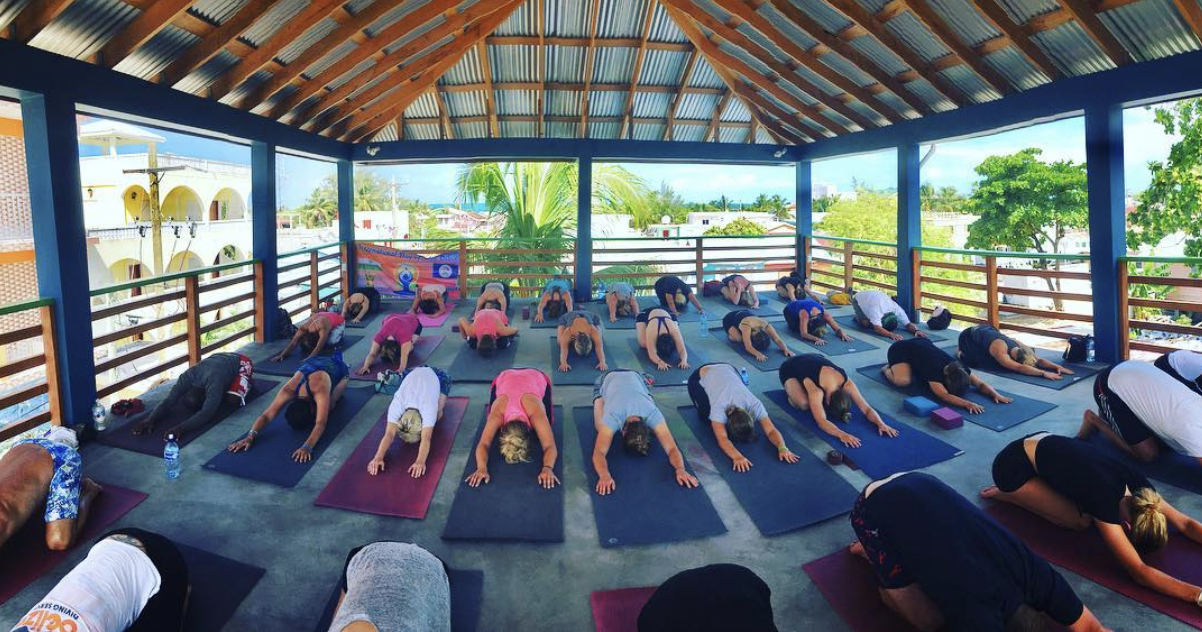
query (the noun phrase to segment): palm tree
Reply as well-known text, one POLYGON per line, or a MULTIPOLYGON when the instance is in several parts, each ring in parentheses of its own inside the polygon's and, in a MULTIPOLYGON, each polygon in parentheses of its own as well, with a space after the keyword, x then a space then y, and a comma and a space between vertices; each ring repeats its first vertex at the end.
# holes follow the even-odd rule
POLYGON ((354 180, 354 212, 384 211, 389 209, 389 202, 388 185, 373 174, 357 170, 354 180))
POLYGON ((336 193, 322 187, 313 191, 302 205, 296 209, 300 221, 306 228, 322 228, 331 226, 337 216, 338 208, 336 193))

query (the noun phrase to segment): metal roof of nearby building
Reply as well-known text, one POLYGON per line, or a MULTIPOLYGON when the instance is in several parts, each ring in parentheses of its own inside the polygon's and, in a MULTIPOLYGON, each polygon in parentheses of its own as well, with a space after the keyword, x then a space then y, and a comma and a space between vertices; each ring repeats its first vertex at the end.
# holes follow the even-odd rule
POLYGON ((1197 50, 1202 40, 1202 0, 869 0, 0 0, 0 33, 13 40, 209 98, 332 137, 350 141, 498 137, 546 137, 792 143, 849 133, 997 98, 1065 78, 1197 50))

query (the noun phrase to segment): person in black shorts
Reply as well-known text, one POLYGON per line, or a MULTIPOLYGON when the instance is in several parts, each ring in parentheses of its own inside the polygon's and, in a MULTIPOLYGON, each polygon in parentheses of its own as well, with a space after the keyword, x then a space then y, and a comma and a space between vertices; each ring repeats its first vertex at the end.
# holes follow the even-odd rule
POLYGON ((1013 400, 1002 395, 946 352, 936 347, 933 342, 924 337, 897 341, 891 344, 887 353, 888 362, 881 371, 890 383, 900 388, 908 387, 916 380, 924 381, 937 398, 948 405, 961 408, 978 415, 985 410, 983 406, 963 398, 971 386, 998 404, 1008 404, 1013 400))
POLYGON ((820 303, 822 302, 819 296, 813 292, 808 278, 802 273, 795 269, 786 276, 782 277, 776 282, 775 287, 779 297, 789 302, 808 297, 820 303))
POLYGON ((1096 525, 1103 541, 1119 563, 1137 583, 1161 593, 1202 607, 1202 588, 1180 580, 1147 565, 1140 554, 1157 551, 1167 543, 1170 525, 1178 532, 1197 543, 1202 543, 1202 524, 1179 511, 1162 498, 1145 476, 1124 462, 1109 457, 1090 444, 1071 438, 1038 432, 1012 442, 999 452, 993 463, 993 485, 982 490, 981 497, 1017 505, 1059 526, 1080 531, 1096 525))
POLYGON ((722 323, 723 329, 731 342, 742 343, 745 352, 759 362, 767 361, 767 357, 764 353, 774 342, 786 357, 790 357, 794 355, 772 325, 762 318, 755 316, 753 311, 742 309, 727 313, 723 316, 722 323))
POLYGON ((1034 349, 1003 334, 990 325, 981 324, 963 330, 958 337, 957 355, 967 366, 981 368, 999 368, 1035 377, 1040 377, 1051 380, 1061 380, 1063 374, 1072 375, 1073 371, 1038 356, 1034 349))
POLYGON ((672 315, 676 316, 691 302, 699 313, 704 313, 704 310, 690 287, 678 277, 669 275, 658 278, 654 285, 654 291, 659 301, 660 305, 667 309, 672 315))
POLYGON ((1073 631, 1100 631, 1104 628, 1055 569, 964 497, 937 479, 925 473, 905 472, 869 484, 854 504, 850 519, 858 541, 851 546, 851 552, 865 558, 873 569, 882 602, 918 630, 947 630, 981 632, 1038 629, 1042 614, 1073 631))
POLYGON ((731 564, 715 564, 680 572, 667 580, 657 588, 640 612, 637 622, 639 632, 673 632, 687 630, 691 632, 714 632, 736 630, 743 632, 777 632, 771 602, 771 591, 767 584, 752 571, 742 566, 731 564))
POLYGON ((861 443, 859 438, 838 428, 833 421, 845 422, 851 421, 851 404, 855 404, 870 422, 877 425, 879 435, 896 437, 899 432, 886 424, 877 412, 869 405, 845 371, 820 354, 807 353, 795 356, 785 361, 778 371, 779 380, 786 392, 790 405, 801 410, 811 411, 818 426, 825 432, 837 438, 847 447, 859 447, 861 443), (814 401, 822 402, 821 406, 811 405, 814 401))

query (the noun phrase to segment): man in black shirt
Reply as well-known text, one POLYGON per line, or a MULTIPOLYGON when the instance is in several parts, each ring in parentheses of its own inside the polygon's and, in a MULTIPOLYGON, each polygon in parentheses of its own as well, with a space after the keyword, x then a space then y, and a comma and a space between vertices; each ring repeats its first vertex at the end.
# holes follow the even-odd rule
POLYGON ((187 432, 203 426, 217 414, 224 403, 231 407, 243 406, 252 385, 253 365, 248 357, 235 353, 216 353, 204 359, 196 365, 186 370, 177 380, 164 400, 157 406, 146 420, 132 426, 133 434, 144 434, 149 432, 170 415, 177 404, 185 410, 194 411, 191 416, 164 432, 164 438, 168 434, 174 434, 177 441, 187 432))
POLYGON ((742 566, 731 564, 716 564, 679 572, 658 587, 641 611, 637 621, 639 632, 724 632, 736 630, 743 632, 776 632, 771 603, 771 591, 765 582, 752 571, 742 566))
POLYGON ((945 351, 937 347, 928 338, 913 338, 892 343, 887 352, 888 363, 881 371, 890 383, 900 388, 906 388, 914 382, 924 383, 939 400, 948 405, 962 408, 971 413, 981 414, 985 407, 963 398, 971 386, 996 403, 1007 404, 1013 400, 1000 394, 945 351))
POLYGON ((658 278, 654 285, 654 291, 660 303, 664 307, 673 315, 677 315, 691 302, 699 313, 705 311, 694 294, 692 289, 678 277, 669 275, 658 278))

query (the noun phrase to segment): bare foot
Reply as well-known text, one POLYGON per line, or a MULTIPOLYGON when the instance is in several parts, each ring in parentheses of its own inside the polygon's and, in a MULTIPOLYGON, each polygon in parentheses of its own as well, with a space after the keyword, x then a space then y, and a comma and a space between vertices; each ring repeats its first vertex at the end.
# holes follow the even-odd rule
POLYGON ((980 496, 985 499, 991 499, 997 496, 1002 493, 999 488, 995 485, 991 485, 981 490, 980 496))
POLYGON ((852 554, 860 557, 866 560, 868 559, 864 548, 862 542, 856 541, 849 546, 848 551, 852 554))
POLYGON ((1084 440, 1092 436, 1097 429, 1095 424, 1102 421, 1100 417, 1091 409, 1086 409, 1083 414, 1082 423, 1076 438, 1084 440))
POLYGON ((103 488, 90 478, 86 478, 82 481, 81 488, 81 498, 90 500, 94 498, 102 492, 103 488))

